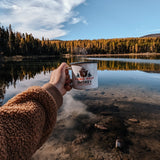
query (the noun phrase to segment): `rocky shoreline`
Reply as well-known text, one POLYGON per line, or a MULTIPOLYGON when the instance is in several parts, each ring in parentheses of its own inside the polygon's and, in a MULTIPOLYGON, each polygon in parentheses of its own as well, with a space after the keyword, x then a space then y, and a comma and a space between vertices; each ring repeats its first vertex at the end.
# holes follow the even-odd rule
POLYGON ((152 92, 152 98, 148 92, 142 96, 143 92, 137 90, 137 93, 131 92, 132 89, 124 90, 116 88, 102 88, 98 90, 85 92, 73 91, 70 95, 66 95, 63 105, 59 113, 59 118, 56 126, 50 138, 35 154, 32 159, 34 160, 41 159, 72 160, 145 160, 159 160, 160 144, 160 105, 160 100, 157 98, 158 94, 152 92), (71 102, 67 102, 69 98, 71 102), (69 105, 73 104, 73 108, 69 105))

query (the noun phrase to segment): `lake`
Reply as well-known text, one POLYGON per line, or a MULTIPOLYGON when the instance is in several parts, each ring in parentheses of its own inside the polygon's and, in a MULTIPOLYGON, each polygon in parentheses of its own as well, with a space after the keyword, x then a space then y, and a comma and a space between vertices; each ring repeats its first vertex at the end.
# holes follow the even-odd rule
POLYGON ((56 126, 54 131, 49 139, 41 149, 37 151, 33 158, 34 159, 57 159, 86 159, 100 159, 101 157, 105 159, 118 159, 118 157, 132 159, 159 159, 160 145, 160 72, 160 56, 149 57, 143 56, 129 57, 77 57, 53 59, 54 58, 25 59, 22 61, 9 61, 0 63, 0 106, 7 102, 10 98, 32 86, 41 86, 49 81, 51 71, 59 66, 61 62, 65 62, 69 63, 77 61, 94 61, 98 62, 98 77, 99 89, 80 91, 74 89, 66 94, 64 97, 64 102, 59 112, 56 126), (122 150, 115 150, 115 140, 119 137, 123 140, 124 146, 122 150), (106 130, 102 130, 96 126, 102 126, 106 128, 106 130))

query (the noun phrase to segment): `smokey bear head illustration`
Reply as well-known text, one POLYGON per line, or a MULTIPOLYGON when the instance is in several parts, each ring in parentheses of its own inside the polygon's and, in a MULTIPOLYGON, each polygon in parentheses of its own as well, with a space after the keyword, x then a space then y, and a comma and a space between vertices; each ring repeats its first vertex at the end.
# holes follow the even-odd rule
POLYGON ((82 68, 79 72, 81 77, 86 77, 88 72, 89 71, 84 68, 82 68))

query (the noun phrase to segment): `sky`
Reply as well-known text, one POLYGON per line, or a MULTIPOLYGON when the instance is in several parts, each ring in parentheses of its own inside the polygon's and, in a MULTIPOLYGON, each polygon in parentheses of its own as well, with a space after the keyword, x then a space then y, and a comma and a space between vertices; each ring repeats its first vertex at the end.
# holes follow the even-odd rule
POLYGON ((31 33, 36 38, 42 39, 42 37, 49 38, 50 40, 57 39, 63 40, 94 39, 105 39, 118 38, 135 37, 139 37, 147 34, 160 33, 160 10, 159 8, 160 4, 160 0, 22 0, 0 0, 0 26, 8 27, 11 23, 13 31, 17 31, 23 33, 31 33))

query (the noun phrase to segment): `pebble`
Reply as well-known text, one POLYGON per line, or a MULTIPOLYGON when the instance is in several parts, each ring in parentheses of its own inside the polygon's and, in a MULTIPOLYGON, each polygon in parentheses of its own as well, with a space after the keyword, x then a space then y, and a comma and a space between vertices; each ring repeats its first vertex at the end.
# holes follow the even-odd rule
POLYGON ((108 128, 98 124, 93 125, 96 127, 94 128, 97 128, 101 130, 108 130, 108 128))
POLYGON ((127 120, 134 123, 139 123, 139 120, 138 120, 134 118, 131 118, 127 120))

